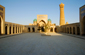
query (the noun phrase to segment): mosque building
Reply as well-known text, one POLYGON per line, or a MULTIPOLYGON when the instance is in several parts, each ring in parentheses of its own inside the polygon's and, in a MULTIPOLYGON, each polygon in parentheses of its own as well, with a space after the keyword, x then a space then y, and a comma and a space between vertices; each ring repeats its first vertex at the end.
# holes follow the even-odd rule
POLYGON ((2 34, 9 35, 23 33, 37 32, 41 32, 39 33, 44 32, 45 32, 45 26, 48 24, 50 26, 50 30, 49 28, 48 32, 57 32, 55 33, 59 32, 72 34, 81 35, 85 35, 85 5, 79 8, 80 12, 79 16, 80 14, 80 21, 77 23, 68 24, 68 22, 65 23, 64 8, 64 4, 62 3, 58 6, 60 6, 60 25, 58 26, 55 25, 57 24, 52 24, 52 20, 50 19, 48 19, 48 15, 39 15, 41 14, 37 15, 37 19, 35 19, 33 20, 33 24, 31 23, 28 25, 23 25, 14 23, 8 22, 5 21, 5 6, 4 8, 1 4, 0 7, 0 35, 4 35, 2 34))

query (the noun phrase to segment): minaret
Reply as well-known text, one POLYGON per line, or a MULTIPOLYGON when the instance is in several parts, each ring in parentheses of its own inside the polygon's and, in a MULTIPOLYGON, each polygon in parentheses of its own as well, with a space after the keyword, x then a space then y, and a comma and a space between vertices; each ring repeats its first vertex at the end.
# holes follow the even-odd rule
POLYGON ((65 21, 64 12, 64 4, 62 3, 58 6, 60 6, 60 25, 65 25, 65 21))

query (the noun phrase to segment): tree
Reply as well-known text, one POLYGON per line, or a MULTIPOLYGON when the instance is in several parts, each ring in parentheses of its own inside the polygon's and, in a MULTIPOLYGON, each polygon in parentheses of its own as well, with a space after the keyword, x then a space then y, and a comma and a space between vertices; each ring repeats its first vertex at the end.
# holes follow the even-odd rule
POLYGON ((50 29, 50 24, 46 24, 45 27, 45 32, 48 32, 50 29))

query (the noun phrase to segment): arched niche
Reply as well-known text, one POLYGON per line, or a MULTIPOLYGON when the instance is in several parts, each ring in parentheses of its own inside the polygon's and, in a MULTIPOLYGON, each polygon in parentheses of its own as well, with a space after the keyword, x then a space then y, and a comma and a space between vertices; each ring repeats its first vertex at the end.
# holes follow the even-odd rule
POLYGON ((47 23, 43 20, 42 19, 39 23, 39 26, 45 26, 46 24, 47 23))

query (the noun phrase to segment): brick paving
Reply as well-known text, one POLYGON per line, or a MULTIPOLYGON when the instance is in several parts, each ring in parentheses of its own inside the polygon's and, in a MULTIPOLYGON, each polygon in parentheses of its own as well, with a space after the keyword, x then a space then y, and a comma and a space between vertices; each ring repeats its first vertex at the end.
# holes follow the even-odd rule
POLYGON ((50 32, 51 36, 41 36, 41 34, 39 33, 23 33, 25 34, 16 35, 5 38, 1 38, 0 41, 0 55, 85 55, 85 40, 83 39, 72 37, 66 34, 58 33, 54 34, 56 33, 51 33, 50 32))

